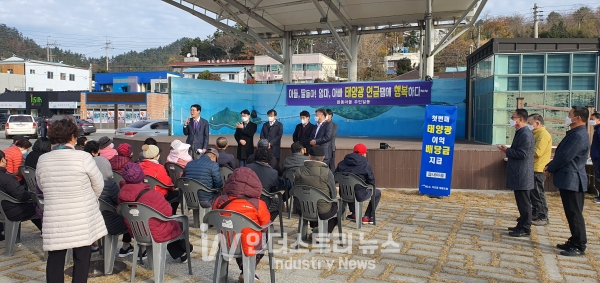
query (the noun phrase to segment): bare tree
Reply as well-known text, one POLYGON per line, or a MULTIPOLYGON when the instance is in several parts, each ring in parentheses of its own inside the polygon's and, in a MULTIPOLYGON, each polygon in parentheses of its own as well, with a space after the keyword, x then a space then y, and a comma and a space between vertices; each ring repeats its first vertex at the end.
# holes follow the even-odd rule
POLYGON ((227 59, 234 59, 236 58, 232 58, 232 53, 231 51, 239 44, 239 40, 235 39, 233 36, 229 35, 224 35, 215 39, 215 45, 225 51, 227 55, 226 54, 227 59))

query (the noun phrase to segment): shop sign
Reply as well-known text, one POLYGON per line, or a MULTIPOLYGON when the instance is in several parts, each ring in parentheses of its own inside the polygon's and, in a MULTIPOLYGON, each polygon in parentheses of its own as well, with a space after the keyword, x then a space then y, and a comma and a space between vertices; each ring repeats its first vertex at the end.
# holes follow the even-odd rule
POLYGON ((49 108, 52 109, 74 109, 78 107, 78 102, 49 102, 49 108))

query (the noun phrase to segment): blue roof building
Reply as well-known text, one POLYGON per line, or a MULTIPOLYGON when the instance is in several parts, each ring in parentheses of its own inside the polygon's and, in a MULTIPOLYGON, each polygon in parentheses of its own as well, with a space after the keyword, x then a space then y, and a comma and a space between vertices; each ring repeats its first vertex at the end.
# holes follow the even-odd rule
POLYGON ((197 79, 199 74, 208 71, 221 77, 221 81, 227 82, 240 83, 245 83, 247 75, 246 67, 235 66, 237 67, 200 67, 186 68, 183 72, 185 78, 197 79))
POLYGON ((148 72, 132 72, 110 73, 95 73, 95 83, 94 90, 97 91, 122 92, 168 92, 168 77, 182 77, 181 74, 165 71, 150 71, 148 72))

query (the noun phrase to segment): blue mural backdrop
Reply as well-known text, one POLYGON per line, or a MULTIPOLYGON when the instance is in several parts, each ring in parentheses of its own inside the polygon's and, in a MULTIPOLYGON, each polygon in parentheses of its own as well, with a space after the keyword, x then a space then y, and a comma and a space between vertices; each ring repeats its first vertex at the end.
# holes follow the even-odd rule
MULTIPOLYGON (((425 105, 411 106, 325 106, 321 105, 307 106, 286 106, 286 84, 242 84, 172 77, 171 82, 170 106, 171 110, 169 121, 174 135, 183 135, 183 123, 189 116, 189 109, 192 104, 200 104, 202 108, 201 117, 208 120, 210 127, 210 134, 233 134, 235 130, 235 124, 240 121, 240 112, 245 109, 256 111, 258 117, 251 119, 261 126, 267 119, 267 111, 274 108, 277 112, 278 119, 284 126, 284 134, 292 134, 296 125, 300 122, 299 113, 303 110, 307 110, 311 115, 311 122, 314 123, 314 112, 318 107, 330 108, 334 113, 334 121, 338 123, 338 136, 361 137, 378 137, 421 138, 423 131, 423 122, 425 111, 425 105)), ((456 131, 456 138, 461 140, 465 138, 466 94, 466 79, 439 79, 433 81, 431 105, 452 105, 458 107, 456 131)))

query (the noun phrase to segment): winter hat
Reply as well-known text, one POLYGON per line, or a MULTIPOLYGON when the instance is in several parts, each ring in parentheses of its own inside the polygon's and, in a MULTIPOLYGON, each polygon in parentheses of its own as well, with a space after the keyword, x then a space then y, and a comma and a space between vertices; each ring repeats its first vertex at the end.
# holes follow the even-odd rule
POLYGON ((367 153, 367 149, 365 145, 360 143, 354 146, 353 152, 359 154, 365 154, 367 153))
POLYGON ((170 145, 170 147, 174 150, 183 150, 185 149, 187 151, 189 149, 190 145, 182 142, 181 140, 177 139, 175 139, 170 145))
POLYGON ((131 145, 127 143, 124 143, 119 145, 117 151, 120 156, 130 157, 132 153, 132 147, 131 145))
POLYGON ((112 140, 106 136, 102 136, 98 141, 99 147, 101 149, 105 148, 111 144, 112 142, 112 140))
POLYGON ((138 184, 142 182, 144 180, 145 176, 143 170, 139 164, 135 163, 129 163, 123 168, 122 175, 125 182, 129 184, 138 184))
POLYGON ((155 157, 159 154, 159 149, 157 146, 153 145, 143 145, 142 148, 144 158, 149 159, 151 159, 155 157))
POLYGON ((98 168, 102 174, 104 180, 108 180, 112 178, 113 178, 113 173, 112 168, 110 163, 106 158, 101 156, 93 157, 95 161, 98 168))
POLYGON ((258 148, 267 148, 269 144, 268 140, 266 139, 260 139, 257 144, 258 148))
POLYGON ((320 146, 314 146, 310 148, 309 153, 310 156, 317 156, 315 157, 325 156, 325 152, 324 149, 320 146))

